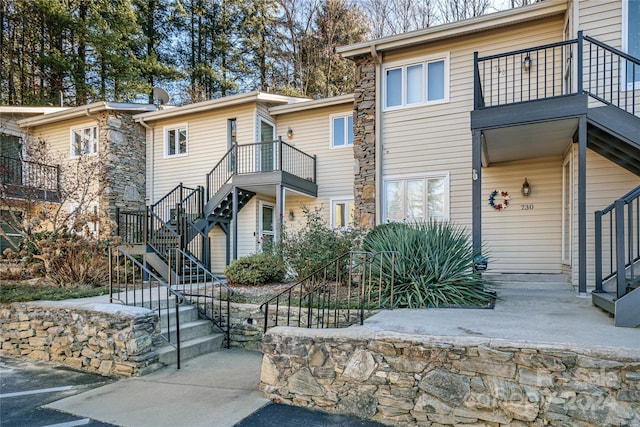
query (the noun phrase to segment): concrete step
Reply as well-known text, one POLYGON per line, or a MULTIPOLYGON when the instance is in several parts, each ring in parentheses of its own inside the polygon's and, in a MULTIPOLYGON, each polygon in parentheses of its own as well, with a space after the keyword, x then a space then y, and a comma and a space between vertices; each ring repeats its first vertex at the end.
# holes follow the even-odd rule
MULTIPOLYGON (((182 343, 200 337, 211 335, 213 332, 213 326, 212 322, 206 319, 197 320, 184 323, 180 323, 180 339, 182 343)), ((169 336, 171 341, 175 343, 177 334, 173 324, 169 336)), ((167 328, 163 327, 161 331, 162 335, 166 336, 168 332, 167 328)))
MULTIPOLYGON (((190 305, 181 305, 178 310, 180 317, 180 324, 196 321, 199 317, 197 307, 190 305)), ((175 307, 167 309, 162 309, 160 313, 160 324, 161 328, 165 328, 167 324, 167 318, 170 325, 176 325, 176 316, 175 307)))
POLYGON ((501 289, 541 290, 571 290, 572 288, 569 277, 563 274, 547 274, 533 273, 529 274, 515 273, 483 273, 483 277, 493 282, 496 288, 501 289))
MULTIPOLYGON (((224 340, 223 334, 212 334, 207 336, 192 339, 188 341, 181 343, 181 361, 183 361, 208 353, 212 352, 221 348, 224 340)), ((171 345, 166 345, 156 349, 159 356, 159 362, 168 365, 176 364, 177 360, 177 351, 171 345)))

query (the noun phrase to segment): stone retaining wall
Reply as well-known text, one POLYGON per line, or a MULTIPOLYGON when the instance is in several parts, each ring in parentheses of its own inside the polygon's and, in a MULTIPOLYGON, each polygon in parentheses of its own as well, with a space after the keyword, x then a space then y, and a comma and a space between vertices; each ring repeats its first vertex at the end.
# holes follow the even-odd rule
POLYGON ((622 350, 577 348, 572 349, 559 345, 542 345, 467 337, 451 337, 436 339, 392 333, 375 333, 365 327, 353 327, 342 330, 305 330, 277 327, 265 334, 263 341, 264 354, 260 387, 269 398, 295 405, 357 415, 390 424, 405 425, 559 426, 623 426, 640 425, 640 354, 622 350))
POLYGON ((0 306, 0 354, 13 355, 42 360, 56 362, 84 370, 98 372, 105 375, 113 375, 126 377, 142 375, 157 368, 158 355, 153 349, 153 337, 159 330, 158 315, 149 309, 112 304, 87 304, 43 301, 45 302, 16 303, 0 306))

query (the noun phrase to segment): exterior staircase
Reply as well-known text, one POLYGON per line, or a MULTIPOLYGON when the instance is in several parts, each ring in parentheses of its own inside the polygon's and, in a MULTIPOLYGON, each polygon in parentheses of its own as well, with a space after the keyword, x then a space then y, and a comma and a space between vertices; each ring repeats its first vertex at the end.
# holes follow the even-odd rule
MULTIPOLYGON (((190 305, 181 305, 178 310, 179 315, 180 335, 180 358, 182 361, 215 351, 223 347, 224 343, 224 335, 221 331, 216 331, 212 323, 208 320, 199 318, 197 307, 190 305)), ((178 350, 159 337, 154 343, 157 348, 157 352, 159 356, 159 362, 165 365, 173 365, 177 363, 178 357, 178 350)), ((175 311, 170 310, 168 311, 163 311, 160 317, 161 335, 169 335, 172 342, 178 341, 177 330, 164 325, 175 325, 175 311)), ((174 300, 169 300, 169 304, 175 304, 174 300)))
POLYGON ((593 304, 615 317, 615 326, 632 327, 640 327, 640 185, 634 189, 604 209, 595 213, 595 270, 596 282, 592 297, 593 304))

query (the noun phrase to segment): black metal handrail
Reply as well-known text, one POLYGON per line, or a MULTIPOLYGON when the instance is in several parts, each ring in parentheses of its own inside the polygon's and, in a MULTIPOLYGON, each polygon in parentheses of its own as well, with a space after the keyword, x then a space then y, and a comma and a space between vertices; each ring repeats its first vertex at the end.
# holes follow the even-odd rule
POLYGON ((232 177, 237 167, 235 163, 236 155, 236 145, 235 145, 227 151, 219 161, 206 176, 206 199, 207 201, 215 195, 232 177))
POLYGON ((475 85, 475 109, 544 99, 576 93, 572 85, 574 58, 576 53, 579 40, 575 39, 523 49, 478 58, 477 51, 474 55, 475 85))
POLYGON ((171 283, 171 287, 179 291, 190 304, 197 306, 201 316, 205 317, 224 333, 225 340, 225 347, 229 349, 230 343, 231 319, 230 314, 230 299, 233 294, 233 290, 219 279, 196 258, 186 251, 176 248, 170 251, 170 264, 177 271, 181 271, 178 283, 171 283))
POLYGON ((595 212, 595 292, 602 292, 604 282, 615 277, 617 298, 621 297, 627 292, 626 285, 627 275, 633 283, 640 275, 640 185, 622 197, 603 209, 595 212))
POLYGON ((583 83, 584 91, 594 98, 606 104, 614 106, 636 116, 640 116, 640 95, 635 91, 640 91, 640 59, 634 57, 588 36, 583 36, 586 42, 585 51, 588 46, 588 54, 584 61, 585 62, 580 69, 583 75, 583 83))
POLYGON ((352 251, 339 256, 311 274, 261 304, 260 310, 264 315, 263 328, 265 332, 269 327, 281 325, 314 328, 344 327, 357 323, 363 324, 367 311, 383 308, 382 301, 393 301, 393 289, 395 253, 389 257, 389 264, 380 263, 381 269, 386 264, 391 272, 387 276, 391 281, 390 286, 383 286, 383 274, 373 274, 372 268, 374 258, 385 254, 377 253, 352 251), (388 289, 391 294, 383 296, 383 289, 388 289))
POLYGON ((126 305, 145 307, 155 311, 161 320, 164 312, 165 323, 161 325, 160 337, 176 350, 177 360, 177 369, 180 369, 181 355, 179 307, 185 300, 184 296, 178 291, 174 289, 166 282, 125 250, 121 248, 109 248, 109 293, 110 303, 117 302, 126 305), (175 323, 172 325, 172 316, 175 323), (173 309, 173 316, 170 314, 173 309))
POLYGON ((116 208, 116 215, 117 235, 122 238, 122 242, 130 244, 144 244, 146 241, 146 227, 147 223, 144 209, 141 211, 129 211, 116 208))
POLYGON ((166 261, 170 250, 179 246, 181 241, 181 236, 173 227, 149 208, 147 210, 147 218, 148 222, 147 229, 147 239, 146 243, 160 256, 166 261))
POLYGON ((176 217, 175 207, 185 198, 187 194, 196 191, 196 189, 185 186, 181 183, 180 183, 164 196, 149 207, 159 218, 166 218, 165 222, 171 222, 175 221, 176 217))
POLYGON ((636 116, 640 114, 640 94, 640 60, 593 38, 585 35, 580 31, 576 39, 559 42, 482 57, 474 52, 474 105, 475 109, 518 103, 584 93, 605 104, 614 106, 636 116))
POLYGON ((60 165, 49 165, 33 161, 23 160, 23 159, 4 156, 0 156, 0 180, 3 185, 14 186, 27 187, 47 191, 56 192, 60 191, 60 165))

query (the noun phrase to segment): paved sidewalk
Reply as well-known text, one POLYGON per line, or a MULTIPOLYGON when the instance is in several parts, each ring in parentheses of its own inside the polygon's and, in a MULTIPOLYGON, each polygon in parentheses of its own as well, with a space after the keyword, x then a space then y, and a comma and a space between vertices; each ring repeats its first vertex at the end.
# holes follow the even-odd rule
POLYGON ((270 402, 256 389, 259 381, 262 353, 236 350, 222 350, 185 361, 180 370, 169 367, 145 376, 123 380, 71 397, 50 404, 45 407, 120 426, 137 427, 152 426, 156 427, 199 426, 231 427, 270 402))

